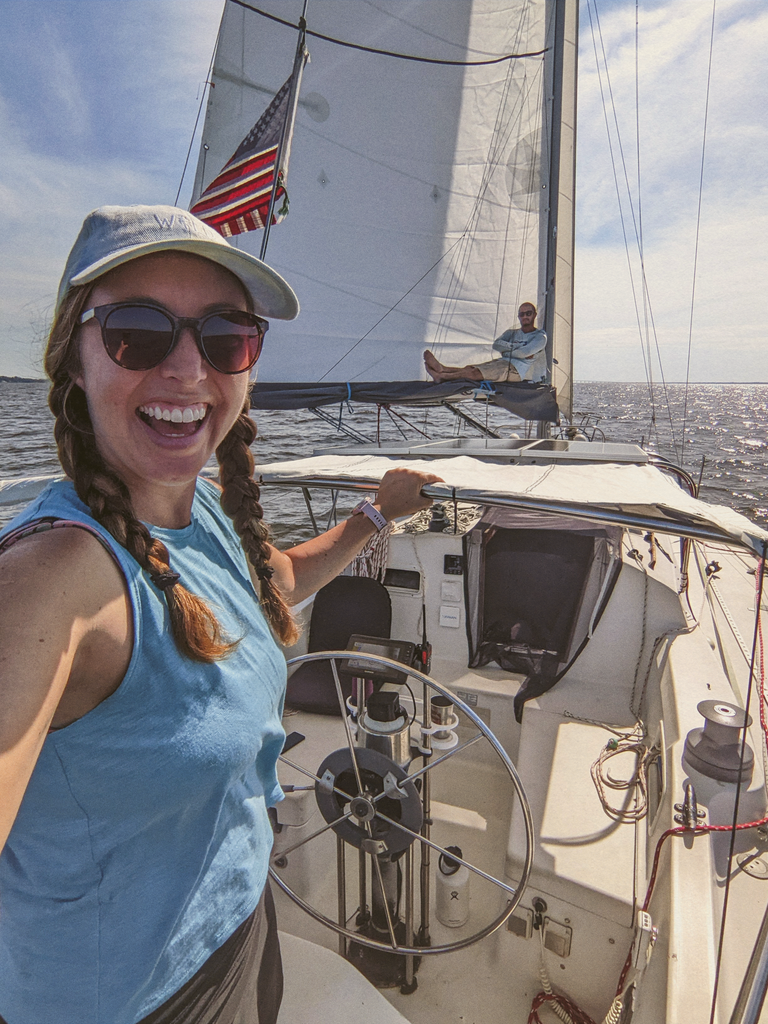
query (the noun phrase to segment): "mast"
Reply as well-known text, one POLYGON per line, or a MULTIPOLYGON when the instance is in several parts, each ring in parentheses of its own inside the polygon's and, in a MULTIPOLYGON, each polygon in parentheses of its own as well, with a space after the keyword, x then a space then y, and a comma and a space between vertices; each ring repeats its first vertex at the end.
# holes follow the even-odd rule
POLYGON ((552 107, 547 244, 544 328, 548 339, 548 356, 552 358, 552 382, 557 391, 560 410, 568 420, 572 420, 573 410, 572 367, 573 363, 574 249, 575 224, 576 114, 578 38, 578 0, 550 0, 553 18, 552 107))
POLYGON ((301 71, 305 58, 306 16, 308 0, 304 0, 302 14, 299 20, 299 30, 290 91, 288 103, 288 114, 283 129, 276 157, 274 178, 267 217, 264 225, 262 242, 259 257, 263 261, 266 255, 272 219, 281 176, 284 171, 283 162, 286 151, 286 145, 292 135, 299 95, 301 71))

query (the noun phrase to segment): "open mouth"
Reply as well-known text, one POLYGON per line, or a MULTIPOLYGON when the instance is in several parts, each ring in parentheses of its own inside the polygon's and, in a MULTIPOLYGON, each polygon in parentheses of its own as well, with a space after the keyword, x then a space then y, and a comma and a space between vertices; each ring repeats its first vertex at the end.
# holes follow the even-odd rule
POLYGON ((164 404, 142 405, 137 410, 137 414, 141 420, 157 433, 169 437, 183 437, 190 436, 198 432, 202 425, 208 410, 208 406, 202 403, 184 407, 164 404))

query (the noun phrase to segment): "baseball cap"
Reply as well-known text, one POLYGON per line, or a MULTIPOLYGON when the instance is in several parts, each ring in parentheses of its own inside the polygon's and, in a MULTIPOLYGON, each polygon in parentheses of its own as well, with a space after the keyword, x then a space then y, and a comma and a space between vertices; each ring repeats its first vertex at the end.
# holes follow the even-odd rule
POLYGON ((298 299, 289 284, 263 261, 231 245, 214 229, 184 209, 168 206, 133 205, 129 206, 105 206, 88 213, 68 258, 58 292, 56 306, 57 312, 70 287, 90 283, 105 273, 140 256, 161 251, 182 251, 204 257, 232 272, 241 282, 252 298, 255 312, 266 317, 287 320, 295 319, 299 311, 298 299))

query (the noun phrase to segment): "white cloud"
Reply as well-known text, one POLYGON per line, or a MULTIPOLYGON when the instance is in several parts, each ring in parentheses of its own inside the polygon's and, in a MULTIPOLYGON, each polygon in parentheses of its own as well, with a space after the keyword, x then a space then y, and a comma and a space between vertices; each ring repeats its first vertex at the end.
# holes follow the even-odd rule
POLYGON ((73 133, 75 137, 81 137, 90 129, 90 111, 88 98, 84 90, 85 84, 73 59, 73 55, 67 48, 55 24, 51 21, 44 23, 35 50, 36 61, 40 81, 44 81, 50 90, 48 101, 56 110, 57 116, 66 126, 67 131, 73 133))
MULTIPOLYGON (((765 286, 767 265, 768 193, 763 168, 768 149, 768 132, 764 117, 768 94, 763 65, 768 26, 768 9, 742 0, 723 0, 718 4, 710 94, 691 359, 691 380, 768 380, 768 354, 763 343, 768 306, 765 286)), ((639 61, 641 190, 646 272, 666 378, 673 381, 685 378, 712 8, 708 0, 674 1, 639 10, 639 61)), ((576 376, 581 379, 636 380, 645 377, 619 217, 587 10, 582 13, 578 158, 576 324, 576 376)), ((635 4, 619 4, 600 19, 631 189, 638 217, 635 106, 635 4)), ((638 297, 642 304, 637 246, 620 162, 617 167, 638 297)), ((613 112, 608 107, 617 158, 613 112)))
POLYGON ((217 31, 222 6, 219 0, 124 0, 120 3, 61 0, 39 0, 33 5, 3 0, 8 30, 0 44, 0 65, 6 48, 6 74, 0 80, 0 217, 0 374, 40 375, 41 346, 64 261, 86 212, 103 203, 173 202, 217 31), (13 61, 26 73, 13 74, 13 61))

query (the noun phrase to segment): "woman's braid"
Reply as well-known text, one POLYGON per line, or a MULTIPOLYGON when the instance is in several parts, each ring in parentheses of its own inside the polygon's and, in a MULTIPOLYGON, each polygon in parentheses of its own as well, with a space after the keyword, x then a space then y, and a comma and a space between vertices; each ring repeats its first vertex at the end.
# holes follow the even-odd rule
POLYGON ((152 537, 145 525, 135 517, 128 487, 105 463, 97 447, 84 392, 72 379, 80 369, 72 340, 89 288, 74 289, 68 296, 52 329, 46 356, 46 370, 52 382, 48 401, 55 418, 54 433, 63 470, 72 480, 78 495, 89 508, 94 517, 136 560, 164 593, 168 606, 172 635, 179 651, 194 660, 208 663, 225 657, 236 647, 236 642, 225 640, 219 623, 204 601, 192 594, 178 582, 179 576, 171 571, 168 550, 162 542, 152 537))
POLYGON ((263 519, 263 511, 259 500, 261 491, 253 478, 254 462, 250 446, 257 433, 256 426, 248 414, 247 406, 216 451, 220 469, 220 480, 222 487, 221 504, 224 511, 232 520, 245 551, 261 584, 261 602, 267 618, 281 642, 286 645, 294 644, 300 634, 288 606, 272 580, 273 570, 270 565, 269 530, 263 519))

